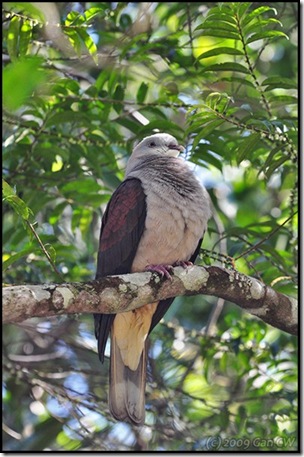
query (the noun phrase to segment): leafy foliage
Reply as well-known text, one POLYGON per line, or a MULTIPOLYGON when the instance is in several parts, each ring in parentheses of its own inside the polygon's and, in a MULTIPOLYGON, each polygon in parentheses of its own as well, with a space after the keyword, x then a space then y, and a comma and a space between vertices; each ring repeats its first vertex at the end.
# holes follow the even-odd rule
MULTIPOLYGON (((259 278, 280 292, 296 296, 297 257, 297 4, 293 2, 259 4, 250 2, 206 3, 41 3, 3 2, 3 44, 6 55, 3 74, 4 138, 3 145, 4 207, 3 230, 4 282, 9 283, 32 283, 85 281, 94 277, 100 222, 103 210, 112 192, 123 178, 123 170, 134 143, 155 129, 171 133, 187 145, 187 156, 206 185, 224 227, 213 221, 204 242, 203 260, 208 263, 233 258, 236 269, 259 278)), ((146 425, 140 432, 126 424, 114 423, 109 414, 107 403, 108 361, 102 367, 98 360, 91 316, 28 321, 22 325, 4 327, 4 450, 11 450, 238 450, 297 450, 297 363, 295 338, 248 316, 227 303, 214 329, 204 330, 216 301, 213 297, 182 297, 175 300, 163 323, 152 332, 151 339, 146 425)))

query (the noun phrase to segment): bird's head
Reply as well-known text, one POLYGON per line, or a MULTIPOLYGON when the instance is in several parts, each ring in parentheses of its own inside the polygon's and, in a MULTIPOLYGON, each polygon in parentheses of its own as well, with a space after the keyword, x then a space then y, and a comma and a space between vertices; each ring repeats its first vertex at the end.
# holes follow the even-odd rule
POLYGON ((153 135, 152 135, 145 138, 135 147, 132 154, 132 158, 138 158, 149 154, 165 156, 177 157, 184 149, 172 135, 165 133, 158 133, 153 135))

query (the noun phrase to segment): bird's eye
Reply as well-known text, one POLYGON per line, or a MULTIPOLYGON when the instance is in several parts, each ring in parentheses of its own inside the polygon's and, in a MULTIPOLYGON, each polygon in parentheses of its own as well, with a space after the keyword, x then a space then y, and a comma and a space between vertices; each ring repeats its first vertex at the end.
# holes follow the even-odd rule
POLYGON ((152 141, 149 143, 149 147, 155 147, 156 145, 157 144, 153 141, 152 141))

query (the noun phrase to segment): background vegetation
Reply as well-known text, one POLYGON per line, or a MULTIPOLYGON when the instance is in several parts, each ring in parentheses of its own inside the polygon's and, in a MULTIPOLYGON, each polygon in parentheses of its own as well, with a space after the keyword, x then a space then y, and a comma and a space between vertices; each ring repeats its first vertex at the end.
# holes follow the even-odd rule
MULTIPOLYGON (((115 3, 99 2, 33 3, 3 2, 3 35, 4 57, 3 83, 4 125, 3 151, 4 201, 3 210, 4 282, 10 284, 85 281, 94 278, 101 215, 110 195, 123 178, 125 165, 134 143, 155 129, 171 133, 187 146, 186 155, 210 193, 220 221, 211 221, 209 232, 204 241, 202 261, 206 263, 233 262, 239 271, 256 277, 283 293, 296 296, 297 232, 297 2, 115 3)), ((107 407, 108 359, 103 366, 98 362, 92 316, 62 317, 45 320, 33 319, 19 325, 9 325, 4 328, 4 374, 3 378, 4 450, 236 450, 297 450, 297 339, 271 327, 243 312, 235 305, 225 303, 222 313, 208 325, 212 311, 221 309, 216 297, 177 298, 165 318, 151 334, 146 424, 141 430, 112 420, 107 407)))

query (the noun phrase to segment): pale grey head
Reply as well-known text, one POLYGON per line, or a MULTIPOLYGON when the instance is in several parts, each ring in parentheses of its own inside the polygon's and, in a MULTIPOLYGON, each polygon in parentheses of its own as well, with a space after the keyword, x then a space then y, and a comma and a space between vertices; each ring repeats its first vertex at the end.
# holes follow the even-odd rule
POLYGON ((184 147, 178 143, 178 141, 172 135, 165 133, 158 133, 153 135, 146 137, 135 147, 130 157, 127 165, 126 174, 127 175, 136 167, 138 163, 142 162, 145 158, 153 156, 172 157, 178 157, 180 152, 184 151, 184 147))
POLYGON ((153 135, 146 137, 135 147, 132 154, 132 158, 137 158, 144 155, 149 154, 156 154, 160 155, 165 156, 177 157, 184 149, 172 135, 165 133, 158 133, 153 135))

